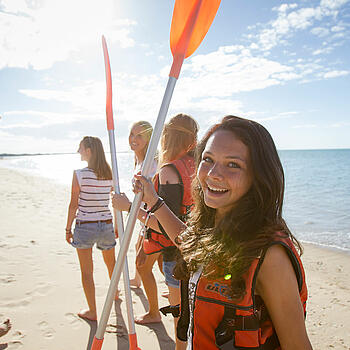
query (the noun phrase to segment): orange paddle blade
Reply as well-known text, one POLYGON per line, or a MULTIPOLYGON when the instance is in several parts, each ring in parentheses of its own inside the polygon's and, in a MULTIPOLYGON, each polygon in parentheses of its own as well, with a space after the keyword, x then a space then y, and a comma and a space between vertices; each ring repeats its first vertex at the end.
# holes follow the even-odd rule
POLYGON ((173 56, 177 53, 180 53, 177 51, 183 49, 178 44, 184 40, 183 36, 190 36, 188 45, 185 52, 180 52, 185 54, 184 58, 189 57, 198 47, 208 31, 214 19, 220 4, 220 0, 176 0, 173 13, 170 36, 170 45, 173 56), (192 32, 186 32, 186 25, 193 12, 199 6, 200 6, 197 18, 192 32))
POLYGON ((107 90, 106 101, 106 107, 107 129, 109 130, 113 130, 114 128, 113 112, 112 103, 112 84, 111 71, 109 58, 107 46, 106 41, 104 36, 102 36, 102 42, 104 57, 106 76, 106 86, 107 90))

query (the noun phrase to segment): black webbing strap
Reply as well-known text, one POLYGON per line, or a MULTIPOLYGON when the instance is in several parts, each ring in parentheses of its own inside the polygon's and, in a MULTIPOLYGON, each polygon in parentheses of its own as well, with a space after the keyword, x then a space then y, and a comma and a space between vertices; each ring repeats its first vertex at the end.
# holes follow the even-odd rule
POLYGON ((173 317, 179 317, 180 315, 180 306, 179 304, 174 306, 170 305, 160 308, 159 310, 162 314, 166 316, 166 315, 171 313, 173 317))
POLYGON ((218 326, 215 331, 216 345, 219 347, 228 342, 233 338, 235 331, 253 331, 259 329, 259 319, 258 315, 254 314, 249 316, 236 315, 234 307, 225 306, 224 311, 224 315, 222 320, 218 326))
POLYGON ((177 337, 183 341, 187 341, 187 333, 189 325, 190 317, 189 307, 188 290, 188 280, 180 280, 181 296, 181 305, 171 306, 171 305, 164 307, 160 308, 159 310, 163 315, 172 314, 173 317, 180 317, 177 324, 177 337))
POLYGON ((189 297, 188 292, 189 280, 181 280, 180 282, 181 298, 181 311, 177 326, 177 338, 183 341, 187 341, 187 333, 190 321, 189 297))

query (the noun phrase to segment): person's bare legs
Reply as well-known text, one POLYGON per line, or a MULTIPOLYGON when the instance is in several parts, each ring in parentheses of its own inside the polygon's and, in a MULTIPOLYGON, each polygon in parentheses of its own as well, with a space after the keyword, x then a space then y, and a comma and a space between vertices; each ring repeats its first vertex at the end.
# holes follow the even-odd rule
MULTIPOLYGON (((171 286, 168 286, 169 291, 169 295, 168 300, 169 298, 170 305, 174 306, 180 304, 181 300, 181 293, 180 288, 176 288, 171 286)), ((175 332, 176 346, 176 350, 185 350, 187 346, 187 342, 182 341, 177 338, 176 334, 176 330, 179 317, 174 318, 174 326, 175 332)))
MULTIPOLYGON (((102 253, 104 261, 108 270, 109 278, 111 279, 115 265, 116 260, 115 257, 115 249, 113 246, 113 248, 106 250, 102 250, 102 253)), ((119 291, 117 287, 115 298, 115 300, 118 300, 119 298, 119 291)))
POLYGON ((81 272, 81 276, 83 288, 86 298, 88 305, 88 309, 83 310, 78 313, 78 316, 84 318, 91 320, 97 320, 96 304, 95 295, 95 288, 93 276, 93 268, 92 251, 92 247, 87 249, 77 249, 79 260, 81 272))
POLYGON ((141 277, 137 271, 136 267, 135 266, 136 271, 135 269, 135 277, 132 279, 130 279, 130 286, 138 288, 142 287, 141 286, 141 281, 142 283, 141 277))
POLYGON ((159 311, 158 296, 156 281, 152 271, 154 263, 158 258, 161 253, 154 253, 156 254, 147 255, 145 262, 141 266, 137 266, 137 269, 141 277, 142 281, 149 304, 149 311, 142 315, 135 317, 135 322, 139 324, 157 323, 161 321, 161 316, 159 311))
MULTIPOLYGON (((135 277, 131 279, 130 280, 130 286, 137 287, 135 288, 140 288, 141 284, 141 277, 137 270, 136 263, 135 264, 135 277)), ((141 245, 143 242, 143 236, 142 236, 139 234, 137 242, 136 241, 135 247, 136 255, 139 250, 141 245)))
POLYGON ((158 258, 157 259, 158 266, 161 273, 164 275, 163 268, 163 254, 159 254, 158 258))
POLYGON ((0 337, 1 337, 7 334, 11 328, 12 327, 11 323, 9 319, 6 320, 0 324, 0 337))

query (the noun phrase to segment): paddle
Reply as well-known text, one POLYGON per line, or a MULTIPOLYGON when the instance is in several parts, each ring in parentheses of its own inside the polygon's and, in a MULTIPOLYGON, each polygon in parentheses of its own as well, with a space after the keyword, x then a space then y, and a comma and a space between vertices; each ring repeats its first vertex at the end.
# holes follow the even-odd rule
MULTIPOLYGON (((107 93, 106 100, 106 114, 110 148, 114 189, 116 193, 120 193, 118 169, 117 162, 115 142, 114 125, 112 102, 112 83, 110 63, 106 41, 103 35, 102 37, 102 42, 104 57, 106 76, 107 93)), ((115 295, 120 275, 117 282, 116 268, 114 268, 105 303, 91 349, 96 350, 101 349, 105 331, 108 320, 115 295)), ((129 349, 134 350, 140 350, 137 345, 137 339, 136 335, 133 310, 128 268, 127 258, 125 255, 124 260, 125 261, 123 274, 124 286, 128 319, 129 341, 129 349)), ((124 233, 123 219, 121 211, 116 211, 116 223, 121 243, 123 241, 124 233)))
MULTIPOLYGON (((174 88, 180 72, 183 60, 195 51, 206 34, 215 16, 220 4, 220 0, 176 0, 174 10, 170 36, 172 40, 171 48, 173 56, 173 61, 167 85, 152 136, 147 151, 141 173, 144 177, 149 177, 152 163, 155 155, 174 88)), ((119 281, 123 265, 131 239, 131 236, 136 222, 137 216, 142 200, 142 193, 138 193, 134 198, 125 230, 124 238, 121 244, 113 274, 115 275, 111 283, 117 284, 119 281)), ((96 342, 101 340, 103 335, 96 333, 96 342)), ((99 348, 91 348, 94 350, 99 348)))

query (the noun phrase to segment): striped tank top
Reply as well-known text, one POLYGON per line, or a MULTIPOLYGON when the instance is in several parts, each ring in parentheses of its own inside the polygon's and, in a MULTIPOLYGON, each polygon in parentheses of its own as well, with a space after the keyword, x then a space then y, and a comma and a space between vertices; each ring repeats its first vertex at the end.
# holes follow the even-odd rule
POLYGON ((78 211, 76 217, 77 220, 88 221, 107 220, 113 217, 109 208, 110 200, 110 194, 112 190, 113 183, 112 180, 98 180, 93 170, 86 167, 86 168, 75 170, 80 189, 78 204, 78 211))

